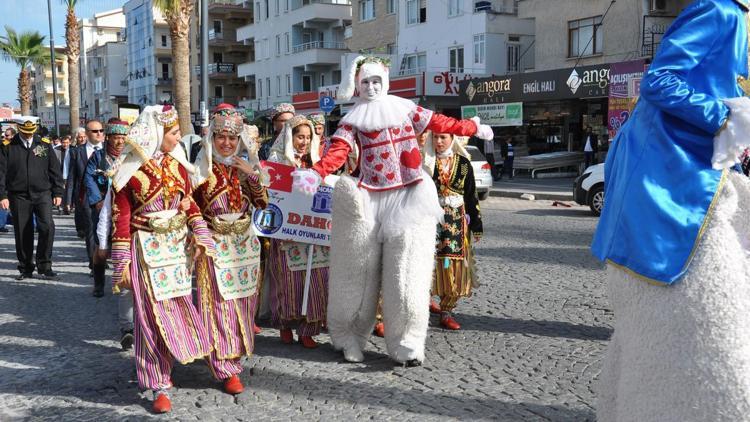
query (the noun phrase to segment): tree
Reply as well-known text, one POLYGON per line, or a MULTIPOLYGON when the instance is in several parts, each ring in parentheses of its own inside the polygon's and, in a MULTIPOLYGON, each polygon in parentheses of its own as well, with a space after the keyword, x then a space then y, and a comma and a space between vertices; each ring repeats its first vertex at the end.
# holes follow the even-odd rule
POLYGON ((174 62, 173 69, 175 100, 175 104, 179 117, 180 128, 183 134, 193 133, 190 111, 190 82, 189 49, 190 20, 193 12, 195 0, 152 0, 153 5, 162 12, 169 27, 172 46, 172 55, 174 62))
POLYGON ((30 112, 32 92, 31 87, 30 69, 32 65, 43 65, 49 61, 50 57, 49 52, 44 45, 45 37, 41 35, 38 31, 27 31, 19 34, 11 27, 5 25, 6 35, 0 37, 0 49, 5 60, 16 64, 21 68, 18 79, 18 89, 19 101, 21 105, 21 111, 23 115, 28 115, 30 112))
POLYGON ((77 18, 75 12, 75 6, 81 0, 61 0, 67 10, 65 26, 66 50, 68 73, 68 78, 71 133, 75 133, 79 126, 80 100, 80 73, 79 69, 80 47, 80 37, 77 18))

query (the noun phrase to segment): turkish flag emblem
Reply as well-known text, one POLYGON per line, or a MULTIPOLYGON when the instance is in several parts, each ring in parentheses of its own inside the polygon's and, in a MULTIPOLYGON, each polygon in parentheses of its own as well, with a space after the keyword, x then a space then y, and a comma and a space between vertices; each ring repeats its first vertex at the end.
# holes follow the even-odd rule
POLYGON ((260 163, 263 170, 268 172, 270 179, 270 183, 268 189, 286 192, 291 192, 292 190, 293 178, 291 174, 295 169, 294 167, 279 163, 267 161, 261 161, 260 163))

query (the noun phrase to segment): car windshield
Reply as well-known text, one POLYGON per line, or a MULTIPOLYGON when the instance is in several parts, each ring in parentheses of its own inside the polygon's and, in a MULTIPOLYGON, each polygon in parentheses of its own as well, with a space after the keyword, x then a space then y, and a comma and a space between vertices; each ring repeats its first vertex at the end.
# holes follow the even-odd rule
POLYGON ((467 146, 466 149, 469 153, 471 157, 471 161, 486 161, 486 159, 483 154, 479 151, 479 149, 473 146, 467 146))

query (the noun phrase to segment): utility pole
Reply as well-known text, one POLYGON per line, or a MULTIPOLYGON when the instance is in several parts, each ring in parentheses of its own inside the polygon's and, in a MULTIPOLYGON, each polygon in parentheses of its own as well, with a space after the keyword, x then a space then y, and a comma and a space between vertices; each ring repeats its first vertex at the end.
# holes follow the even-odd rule
POLYGON ((208 68, 208 33, 209 29, 208 24, 209 20, 208 13, 208 6, 209 0, 201 0, 201 20, 200 24, 201 32, 201 85, 201 92, 200 111, 201 123, 203 127, 208 126, 208 107, 209 103, 208 68))
POLYGON ((53 94, 53 101, 54 117, 56 133, 57 136, 60 136, 59 122, 58 117, 57 92, 57 75, 55 61, 55 52, 54 45, 53 28, 51 8, 50 0, 47 0, 48 6, 49 32, 50 30, 50 49, 51 59, 53 94))

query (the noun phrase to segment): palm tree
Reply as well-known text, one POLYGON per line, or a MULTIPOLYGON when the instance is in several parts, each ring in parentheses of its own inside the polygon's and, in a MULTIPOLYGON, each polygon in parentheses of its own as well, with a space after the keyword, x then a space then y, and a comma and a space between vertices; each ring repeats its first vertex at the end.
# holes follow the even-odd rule
POLYGON ((169 26, 172 45, 172 55, 174 62, 173 72, 174 78, 175 105, 178 112, 181 131, 185 134, 193 132, 190 117, 190 79, 189 56, 189 39, 190 21, 195 1, 191 0, 152 0, 153 5, 162 12, 169 26))
POLYGON ((75 14, 75 6, 81 0, 61 0, 67 10, 65 26, 66 49, 68 72, 68 82, 69 92, 71 133, 75 133, 79 126, 80 100, 79 57, 80 59, 80 38, 77 18, 75 14))
POLYGON ((18 93, 21 106, 21 111, 23 115, 28 115, 30 111, 32 93, 31 86, 30 69, 32 65, 42 65, 49 61, 49 51, 44 44, 45 37, 40 34, 36 31, 27 31, 19 34, 11 27, 5 25, 6 36, 0 36, 0 51, 2 51, 3 58, 7 61, 15 63, 21 68, 18 79, 18 93))

